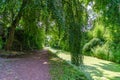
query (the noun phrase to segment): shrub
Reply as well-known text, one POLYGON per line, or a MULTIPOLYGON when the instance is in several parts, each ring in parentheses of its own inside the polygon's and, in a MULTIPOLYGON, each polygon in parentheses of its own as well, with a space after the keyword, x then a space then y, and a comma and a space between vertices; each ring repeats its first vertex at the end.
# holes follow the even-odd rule
MULTIPOLYGON (((119 45, 116 44, 117 48, 113 46, 113 43, 111 42, 106 42, 104 45, 100 46, 98 46, 92 49, 92 56, 94 56, 101 59, 108 60, 118 63, 120 63, 120 49, 119 45), (111 43, 112 43, 112 44, 111 45, 111 43)), ((115 45, 115 44, 114 43, 114 45, 115 45)))
POLYGON ((100 38, 98 39, 105 40, 103 39, 104 37, 105 29, 102 23, 98 22, 95 23, 95 29, 94 27, 92 34, 93 32, 93 37, 100 38))
POLYGON ((89 52, 91 52, 91 49, 97 46, 97 45, 101 45, 102 43, 100 39, 98 38, 93 38, 93 39, 89 41, 89 42, 84 45, 83 50, 84 53, 89 52))
POLYGON ((117 63, 120 63, 120 49, 116 50, 115 49, 111 49, 109 57, 109 60, 117 63))
POLYGON ((98 58, 108 60, 109 54, 108 47, 105 45, 101 46, 97 46, 97 47, 92 49, 93 56, 97 57, 98 58))

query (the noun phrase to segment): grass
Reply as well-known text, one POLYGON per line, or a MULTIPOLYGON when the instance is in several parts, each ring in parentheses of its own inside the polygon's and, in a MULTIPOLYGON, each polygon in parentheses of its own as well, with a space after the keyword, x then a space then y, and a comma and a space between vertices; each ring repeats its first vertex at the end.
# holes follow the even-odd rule
MULTIPOLYGON (((95 57, 84 56, 84 68, 86 72, 85 73, 89 74, 90 77, 94 80, 120 80, 120 64, 112 63, 114 62, 106 61, 101 59, 93 58, 95 57)), ((70 61, 70 57, 71 57, 69 53, 67 51, 67 53, 64 51, 60 51, 52 49, 49 49, 56 54, 58 56, 63 59, 67 61, 70 61)))
POLYGON ((120 64, 117 64, 112 62, 99 59, 91 57, 85 56, 84 59, 84 63, 87 69, 86 68, 87 72, 89 72, 93 79, 96 80, 120 80, 120 64))
POLYGON ((50 54, 50 59, 49 57, 50 65, 50 72, 52 79, 50 80, 87 80, 83 73, 78 71, 75 69, 64 60, 56 56, 55 54, 51 53, 50 54))

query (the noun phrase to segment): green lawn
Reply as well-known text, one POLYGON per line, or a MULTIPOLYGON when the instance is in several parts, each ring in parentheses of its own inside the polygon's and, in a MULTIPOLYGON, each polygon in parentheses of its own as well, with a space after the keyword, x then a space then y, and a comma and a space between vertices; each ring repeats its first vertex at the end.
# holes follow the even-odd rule
MULTIPOLYGON (((94 80, 120 80, 120 64, 117 64, 112 62, 99 59, 93 57, 85 56, 84 57, 84 69, 86 74, 87 72, 87 76, 88 75, 94 80)), ((70 56, 68 52, 62 51, 58 50, 60 51, 57 50, 51 49, 50 50, 56 54, 58 56, 63 59, 67 61, 70 61, 70 56)))
POLYGON ((52 53, 50 53, 50 57, 49 60, 50 64, 50 68, 51 80, 87 80, 83 73, 78 71, 75 69, 64 60, 61 59, 54 54, 52 53))

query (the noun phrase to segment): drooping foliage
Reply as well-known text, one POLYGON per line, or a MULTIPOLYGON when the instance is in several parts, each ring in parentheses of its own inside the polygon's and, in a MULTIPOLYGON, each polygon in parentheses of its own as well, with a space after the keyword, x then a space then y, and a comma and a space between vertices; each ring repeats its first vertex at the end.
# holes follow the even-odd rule
POLYGON ((14 0, 2 0, 0 3, 1 4, 0 9, 1 9, 0 16, 2 18, 1 21, 4 25, 5 23, 5 28, 8 29, 6 39, 7 37, 6 42, 5 48, 6 50, 10 50, 14 48, 16 49, 16 46, 19 48, 26 49, 37 49, 42 47, 44 43, 44 40, 45 32, 47 36, 50 37, 52 36, 53 40, 58 41, 55 43, 54 41, 53 44, 55 45, 63 49, 63 48, 71 52, 72 59, 72 63, 78 65, 79 65, 80 62, 82 62, 81 54, 81 48, 82 32, 82 28, 84 24, 85 20, 83 18, 85 8, 84 8, 82 4, 83 4, 82 1, 76 0, 50 0, 18 0, 20 1, 14 0), (18 35, 22 35, 22 37, 18 37, 18 35), (17 43, 19 46, 16 45, 17 43), (14 10, 13 8, 14 6, 14 10), (55 34, 54 32, 55 30, 55 34))
POLYGON ((66 0, 60 1, 62 0, 58 0, 59 4, 60 2, 64 3, 60 5, 60 3, 57 7, 60 7, 60 9, 56 11, 55 12, 56 7, 57 3, 56 4, 52 3, 50 3, 54 5, 55 6, 53 8, 52 6, 52 11, 54 8, 54 12, 53 10, 52 14, 57 16, 53 16, 58 20, 55 22, 60 22, 57 24, 58 28, 57 47, 67 50, 71 52, 71 59, 73 64, 79 65, 82 60, 81 53, 82 55, 81 48, 82 32, 82 28, 84 24, 84 21, 86 20, 82 19, 86 16, 83 17, 85 9, 82 5, 82 3, 78 0, 72 1, 66 0), (58 17, 62 15, 63 15, 62 17, 58 17), (57 12, 57 15, 56 14, 57 12))
POLYGON ((0 40, 0 45, 7 50, 26 50, 40 49, 45 45, 69 51, 71 52, 71 59, 73 64, 78 65, 83 62, 82 61, 82 53, 83 51, 86 55, 86 51, 92 53, 92 55, 101 58, 104 54, 104 59, 111 60, 116 62, 120 62, 120 60, 118 56, 120 56, 118 53, 120 52, 120 27, 120 0, 18 0, 0 0, 0 28, 2 25, 2 28, 0 32, 1 39, 0 40), (87 9, 88 7, 92 7, 93 12, 97 15, 96 18, 92 19, 94 15, 91 17, 88 15, 93 13, 88 13, 87 9), (91 19, 93 21, 90 21, 90 17, 91 19), (91 26, 90 29, 89 28, 88 30, 89 26, 91 26), (115 56, 116 58, 118 60, 115 60, 115 56), (82 48, 83 46, 83 50, 82 52, 82 48))
POLYGON ((8 30, 7 31, 8 35, 6 35, 6 38, 8 38, 6 44, 6 50, 12 49, 18 47, 17 51, 18 50, 21 50, 22 48, 25 49, 39 49, 43 47, 44 37, 44 28, 40 28, 41 26, 37 24, 40 22, 40 13, 41 9, 40 6, 42 1, 30 0, 29 1, 23 0, 18 1, 14 0, 5 0, 7 1, 2 1, 1 4, 2 4, 0 8, 1 8, 2 12, 1 10, 1 19, 2 19, 1 21, 8 30), (14 39, 14 34, 15 33, 15 37, 14 39), (22 37, 17 37, 17 36, 21 36, 22 37), (16 35, 16 34, 20 34, 18 35, 16 35), (13 8, 14 6, 14 10, 13 8))
POLYGON ((69 36, 69 47, 72 57, 71 55, 71 59, 73 63, 74 64, 79 65, 79 61, 82 61, 79 59, 82 59, 81 54, 81 42, 82 34, 81 36, 82 32, 82 28, 83 24, 82 21, 83 23, 82 18, 82 16, 81 16, 83 13, 83 8, 81 4, 80 6, 80 2, 76 0, 77 1, 70 1, 66 4, 68 4, 66 7, 66 11, 68 12, 69 10, 69 13, 66 14, 66 18, 67 20, 66 21, 67 25, 65 26, 68 26, 69 36))
POLYGON ((43 22, 40 20, 40 16, 42 16, 40 14, 41 10, 40 5, 42 4, 42 0, 41 2, 35 0, 33 1, 31 0, 28 5, 30 5, 26 7, 24 14, 22 17, 22 22, 21 20, 22 26, 24 26, 23 30, 24 28, 24 38, 25 36, 24 41, 25 47, 28 47, 29 50, 30 48, 33 49, 41 49, 43 47, 44 41, 44 26, 43 26, 39 24, 43 22))

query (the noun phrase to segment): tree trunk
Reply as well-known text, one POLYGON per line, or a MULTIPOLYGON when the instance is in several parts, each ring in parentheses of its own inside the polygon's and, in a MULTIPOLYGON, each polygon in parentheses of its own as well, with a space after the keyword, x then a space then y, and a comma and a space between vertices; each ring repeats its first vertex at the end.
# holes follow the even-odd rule
POLYGON ((8 52, 10 49, 11 49, 14 38, 14 35, 16 26, 14 25, 15 26, 11 25, 13 26, 10 28, 9 38, 8 36, 7 42, 5 48, 8 52))
POLYGON ((14 20, 13 21, 10 27, 10 30, 8 38, 5 46, 5 50, 9 51, 9 49, 10 51, 14 40, 15 29, 19 22, 21 18, 23 11, 23 10, 26 5, 28 0, 23 0, 22 3, 20 10, 18 13, 18 14, 14 20))

